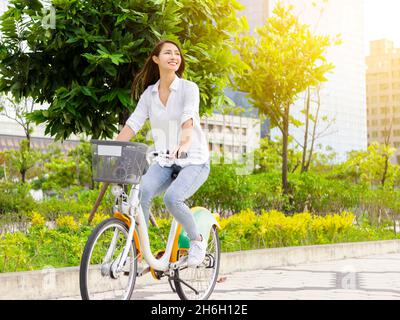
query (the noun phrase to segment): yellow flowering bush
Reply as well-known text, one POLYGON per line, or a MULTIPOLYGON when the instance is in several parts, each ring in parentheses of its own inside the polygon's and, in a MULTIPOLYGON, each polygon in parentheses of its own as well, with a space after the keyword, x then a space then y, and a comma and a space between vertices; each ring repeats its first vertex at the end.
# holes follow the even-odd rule
MULTIPOLYGON (((107 219, 111 217, 110 216, 100 212, 96 212, 92 220, 91 225, 95 226, 107 219)), ((84 225, 88 223, 88 221, 90 214, 89 213, 82 215, 81 218, 80 217, 79 222, 80 225, 84 225)))
POLYGON ((62 216, 58 217, 55 221, 58 228, 65 228, 73 230, 77 230, 78 228, 78 224, 72 216, 69 216, 65 215, 67 216, 62 216))
POLYGON ((31 220, 32 226, 44 226, 46 221, 45 222, 45 218, 39 213, 34 211, 33 213, 32 211, 32 216, 31 220))
POLYGON ((268 212, 264 211, 259 215, 250 210, 245 210, 228 218, 219 220, 222 229, 220 233, 223 251, 227 251, 275 247, 306 245, 332 243, 346 241, 351 241, 358 238, 359 231, 353 223, 355 217, 353 213, 349 212, 343 212, 339 214, 332 214, 323 216, 313 215, 307 212, 295 214, 291 216, 287 216, 281 212, 274 210, 268 212))
MULTIPOLYGON (((222 252, 278 247, 324 244, 343 242, 395 239, 400 238, 399 234, 395 235, 393 231, 386 228, 378 228, 365 222, 361 225, 353 223, 355 219, 354 213, 349 212, 335 213, 324 215, 313 215, 308 212, 299 213, 288 215, 276 210, 264 211, 258 214, 247 208, 227 218, 216 217, 222 229, 219 232, 222 252)), ((40 269, 44 266, 65 267, 79 265, 84 246, 94 227, 104 220, 110 216, 100 212, 95 215, 90 226, 87 222, 90 214, 86 214, 75 220, 73 216, 61 215, 55 220, 56 228, 46 226, 44 216, 37 212, 31 212, 32 227, 26 232, 5 233, 0 238, 0 272, 9 272, 40 269)), ((157 218, 159 229, 149 225, 149 235, 152 251, 156 252, 166 246, 160 235, 167 239, 169 232, 172 215, 167 218, 157 218)))

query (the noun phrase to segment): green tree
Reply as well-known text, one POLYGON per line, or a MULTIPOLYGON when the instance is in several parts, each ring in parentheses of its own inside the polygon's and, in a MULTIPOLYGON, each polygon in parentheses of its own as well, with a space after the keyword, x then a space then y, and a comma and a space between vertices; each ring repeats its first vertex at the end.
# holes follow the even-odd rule
POLYGON ((74 161, 75 165, 75 184, 80 186, 85 185, 92 189, 94 188, 92 177, 92 158, 91 145, 88 141, 81 140, 79 144, 74 149, 70 150, 68 154, 69 158, 74 161))
MULTIPOLYGON (((282 162, 281 151, 282 140, 278 138, 276 142, 267 137, 263 137, 265 138, 260 139, 260 147, 254 151, 255 155, 255 161, 259 167, 257 171, 264 172, 269 172, 281 169, 282 162)), ((288 171, 293 173, 299 168, 301 161, 301 153, 296 147, 288 149, 288 171)), ((292 139, 292 137, 289 137, 289 143, 292 139)))
POLYGON ((278 127, 282 134, 282 186, 284 194, 289 192, 287 176, 288 166, 289 123, 299 124, 290 114, 290 109, 299 94, 304 91, 310 86, 316 86, 320 83, 327 80, 324 74, 333 69, 333 65, 327 62, 324 56, 326 49, 332 44, 332 39, 327 36, 313 35, 308 25, 300 23, 298 18, 292 12, 293 6, 284 7, 282 4, 278 4, 264 26, 256 29, 257 37, 246 34, 238 38, 238 50, 243 61, 247 66, 246 70, 235 80, 240 91, 247 92, 250 99, 259 112, 266 115, 270 118, 272 127, 278 127))
POLYGON ((399 168, 398 166, 391 163, 388 159, 394 155, 396 149, 386 144, 380 144, 375 142, 369 145, 366 151, 362 150, 360 151, 353 151, 349 153, 347 161, 341 165, 341 169, 347 176, 352 177, 356 183, 362 182, 370 184, 370 186, 383 186, 381 187, 389 186, 393 187, 398 180, 399 168))
POLYGON ((0 114, 1 114, 14 121, 24 130, 25 136, 28 143, 28 148, 32 147, 31 146, 31 135, 33 131, 31 120, 25 116, 30 113, 34 110, 34 103, 32 99, 26 98, 23 99, 18 103, 13 99, 8 96, 2 96, 0 99, 0 104, 4 107, 0 110, 0 114))
POLYGON ((7 164, 7 166, 12 168, 20 174, 22 183, 26 183, 26 176, 29 169, 33 168, 40 157, 40 152, 34 150, 29 147, 29 141, 25 139, 21 140, 19 149, 12 149, 4 151, 5 156, 5 160, 7 164))
POLYGON ((132 79, 141 67, 155 43, 164 38, 175 40, 181 43, 188 65, 186 77, 198 83, 201 91, 201 114, 230 101, 223 95, 223 90, 230 81, 230 77, 240 65, 231 49, 234 36, 238 33, 236 11, 243 7, 235 0, 212 1, 166 0, 56 0, 51 1, 55 15, 54 26, 48 28, 44 23, 43 4, 37 0, 10 0, 10 8, 2 15, 1 30, 4 38, 0 41, 0 91, 10 91, 17 99, 30 95, 37 102, 50 104, 48 110, 36 110, 30 117, 37 123, 46 123, 46 132, 57 139, 64 139, 73 134, 85 133, 96 138, 111 138, 135 108, 137 102, 131 100, 130 91, 132 79))

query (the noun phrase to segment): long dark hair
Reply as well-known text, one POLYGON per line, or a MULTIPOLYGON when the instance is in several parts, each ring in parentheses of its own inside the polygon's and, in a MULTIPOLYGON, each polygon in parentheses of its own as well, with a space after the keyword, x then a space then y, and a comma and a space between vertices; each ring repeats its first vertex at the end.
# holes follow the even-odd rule
POLYGON ((138 72, 133 80, 132 84, 131 93, 132 98, 137 100, 143 92, 149 85, 154 84, 160 79, 159 67, 152 59, 153 55, 158 57, 164 44, 166 43, 170 43, 176 46, 180 53, 181 59, 181 63, 179 69, 175 72, 180 78, 184 72, 185 66, 185 61, 180 48, 176 42, 169 40, 162 40, 156 44, 149 56, 146 60, 144 65, 142 69, 138 72))

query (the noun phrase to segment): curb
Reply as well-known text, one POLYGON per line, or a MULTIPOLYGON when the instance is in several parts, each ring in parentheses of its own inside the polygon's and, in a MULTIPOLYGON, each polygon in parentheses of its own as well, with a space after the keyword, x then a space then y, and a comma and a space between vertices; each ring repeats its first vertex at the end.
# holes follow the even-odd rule
MULTIPOLYGON (((381 241, 359 242, 308 246, 277 248, 243 251, 227 253, 222 253, 220 269, 220 274, 226 274, 241 271, 264 269, 272 267, 294 265, 300 264, 361 257, 371 255, 375 255, 400 252, 400 240, 387 240, 381 241)), ((55 268, 50 268, 34 271, 7 273, 0 274, 0 299, 18 300, 31 299, 55 299, 80 296, 79 285, 79 267, 55 268)), ((149 274, 137 279, 136 287, 141 287, 157 283, 149 274)))

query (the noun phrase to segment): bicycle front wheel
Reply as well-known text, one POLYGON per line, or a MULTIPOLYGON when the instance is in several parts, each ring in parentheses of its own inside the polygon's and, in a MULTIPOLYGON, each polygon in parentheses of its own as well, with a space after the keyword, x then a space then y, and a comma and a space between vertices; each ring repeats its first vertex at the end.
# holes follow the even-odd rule
POLYGON ((132 294, 134 288, 137 272, 136 246, 132 240, 129 250, 128 256, 120 270, 117 269, 117 265, 120 259, 128 237, 128 226, 123 222, 115 218, 111 218, 102 222, 94 229, 85 246, 81 261, 80 270, 80 288, 82 299, 87 300, 98 300, 107 299, 129 300, 132 294))
POLYGON ((177 295, 183 300, 207 300, 212 293, 216 284, 219 271, 220 259, 220 243, 216 227, 211 228, 206 251, 206 256, 202 264, 195 268, 191 268, 185 267, 176 272, 176 279, 174 282, 177 295))

